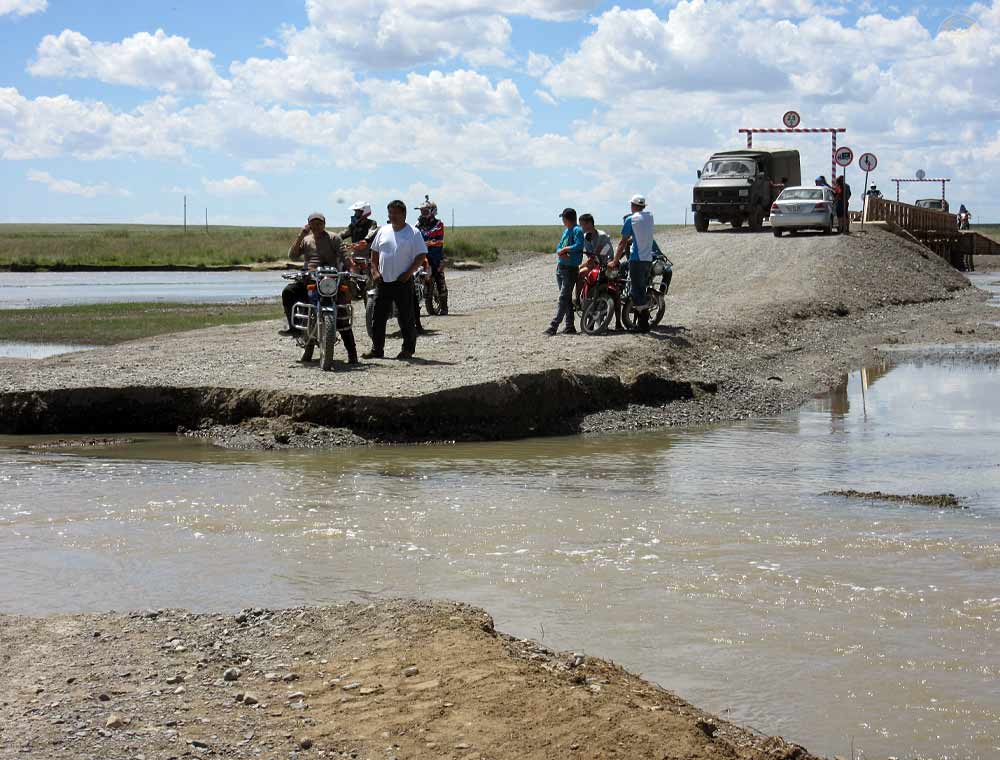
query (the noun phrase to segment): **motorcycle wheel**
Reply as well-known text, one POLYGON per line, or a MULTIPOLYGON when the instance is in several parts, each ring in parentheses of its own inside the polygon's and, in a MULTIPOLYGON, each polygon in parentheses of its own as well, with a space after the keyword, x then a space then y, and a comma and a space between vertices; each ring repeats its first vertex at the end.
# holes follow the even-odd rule
POLYGON ((615 312, 614 299, 605 291, 589 299, 582 315, 581 325, 585 333, 591 335, 600 334, 606 330, 615 312))
POLYGON ((425 288, 425 307, 428 315, 438 316, 442 311, 440 293, 436 281, 432 281, 425 288))
MULTIPOLYGON (((626 331, 633 332, 638 331, 638 313, 630 296, 626 296, 621 307, 621 319, 622 325, 626 331)), ((652 325, 652 318, 649 323, 652 325)))
POLYGON ((650 325, 653 326, 659 325, 665 314, 666 309, 665 298, 663 295, 657 292, 650 292, 649 297, 654 300, 650 312, 650 325))
POLYGON ((373 337, 374 314, 376 297, 371 297, 366 299, 365 310, 365 318, 366 330, 370 340, 373 337))
POLYGON ((336 315, 332 313, 324 313, 320 327, 321 367, 323 371, 330 371, 333 366, 334 349, 337 341, 336 315))

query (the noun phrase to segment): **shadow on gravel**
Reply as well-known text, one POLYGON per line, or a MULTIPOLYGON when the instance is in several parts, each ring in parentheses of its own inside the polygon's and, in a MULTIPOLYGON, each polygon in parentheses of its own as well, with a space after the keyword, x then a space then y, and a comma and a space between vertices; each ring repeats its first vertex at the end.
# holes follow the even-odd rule
POLYGON ((398 360, 411 364, 422 366, 455 366, 458 362, 453 362, 429 359, 428 359, 415 356, 408 359, 404 359, 398 360))
POLYGON ((648 334, 658 340, 669 342, 676 347, 681 348, 688 348, 693 344, 683 335, 689 331, 686 327, 680 326, 658 326, 651 329, 648 334))

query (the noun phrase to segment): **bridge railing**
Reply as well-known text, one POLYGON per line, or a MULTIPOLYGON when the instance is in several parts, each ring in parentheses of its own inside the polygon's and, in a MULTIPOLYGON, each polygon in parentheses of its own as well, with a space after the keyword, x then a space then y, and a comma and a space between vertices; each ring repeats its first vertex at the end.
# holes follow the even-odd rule
POLYGON ((960 249, 961 233, 958 228, 957 215, 933 209, 919 208, 912 205, 876 197, 868 196, 865 200, 863 216, 865 222, 885 222, 893 229, 906 234, 939 255, 957 268, 964 271, 971 268, 971 256, 966 256, 960 249))

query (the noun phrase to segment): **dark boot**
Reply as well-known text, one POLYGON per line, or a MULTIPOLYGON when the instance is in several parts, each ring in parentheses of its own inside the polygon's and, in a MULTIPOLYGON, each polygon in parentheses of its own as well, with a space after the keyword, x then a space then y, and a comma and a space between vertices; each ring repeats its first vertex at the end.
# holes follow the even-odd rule
POLYGON ((440 315, 444 316, 448 315, 449 311, 448 306, 448 294, 447 290, 445 290, 440 292, 440 315))
POLYGON ((349 365, 357 365, 359 362, 355 338, 353 329, 344 330, 340 333, 345 349, 347 352, 349 365))

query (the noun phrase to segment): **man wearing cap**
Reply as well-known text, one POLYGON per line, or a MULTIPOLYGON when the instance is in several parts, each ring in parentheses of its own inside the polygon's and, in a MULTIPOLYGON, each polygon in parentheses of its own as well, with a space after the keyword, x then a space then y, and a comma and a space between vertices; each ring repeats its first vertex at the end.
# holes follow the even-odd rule
MULTIPOLYGON (((346 260, 341 239, 337 236, 331 236, 325 229, 326 220, 323 214, 317 212, 308 216, 308 223, 301 229, 297 238, 288 251, 288 258, 293 261, 303 260, 303 269, 314 270, 321 266, 336 267, 339 271, 350 267, 350 263, 346 260)), ((305 302, 308 297, 307 283, 301 279, 290 283, 282 292, 282 300, 288 328, 278 333, 284 336, 295 335, 299 331, 292 326, 292 310, 295 303, 305 302)), ((339 330, 348 356, 348 364, 358 364, 356 344, 352 326, 339 330)))
POLYGON ((646 200, 644 196, 636 194, 630 199, 631 213, 625 216, 619 243, 612 266, 616 266, 627 248, 629 252, 628 264, 631 287, 629 295, 638 315, 638 327, 641 332, 649 332, 649 307, 647 290, 650 270, 654 255, 654 218, 646 209, 646 200))
POLYGON ((556 248, 557 261, 556 280, 560 291, 557 312, 549 327, 544 331, 546 335, 554 336, 564 318, 566 325, 564 330, 565 334, 575 334, 575 316, 572 302, 574 289, 582 262, 585 241, 583 229, 577 224, 577 211, 572 208, 565 208, 561 214, 564 230, 560 241, 556 248))
POLYGON ((394 200, 388 204, 389 223, 380 227, 371 244, 371 271, 376 290, 372 331, 372 350, 364 358, 383 358, 387 321, 395 304, 400 330, 403 336, 403 346, 396 359, 409 360, 415 353, 417 337, 414 309, 414 288, 413 277, 420 267, 427 252, 427 247, 421 234, 406 222, 407 207, 402 200, 394 200))

